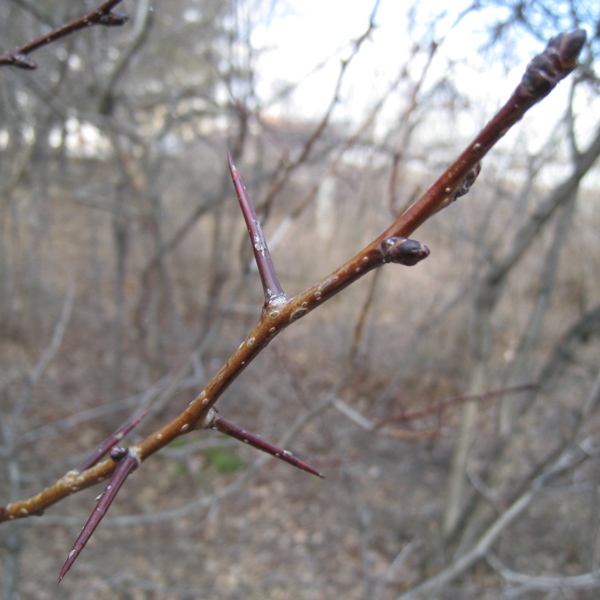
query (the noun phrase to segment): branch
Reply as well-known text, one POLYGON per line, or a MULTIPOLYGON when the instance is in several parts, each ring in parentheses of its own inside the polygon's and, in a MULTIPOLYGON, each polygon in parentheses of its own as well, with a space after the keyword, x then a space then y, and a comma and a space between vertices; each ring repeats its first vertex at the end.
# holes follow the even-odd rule
POLYGON ((132 58, 142 45, 145 40, 151 25, 152 8, 150 6, 150 0, 141 0, 137 6, 137 10, 130 42, 127 47, 120 52, 119 58, 115 66, 112 70, 106 82, 102 91, 99 95, 100 99, 98 105, 102 114, 109 114, 112 103, 112 97, 115 84, 126 69, 132 58))
MULTIPOLYGON (((339 102, 341 89, 350 65, 358 55, 364 42, 368 39, 371 33, 376 26, 374 21, 378 8, 378 0, 374 6, 365 32, 352 42, 352 49, 349 56, 341 61, 337 78, 332 96, 323 116, 297 154, 292 160, 287 152, 281 158, 273 176, 271 185, 260 204, 261 210, 268 211, 276 195, 283 189, 292 173, 304 163, 312 152, 313 148, 330 122, 334 111, 339 102)), ((248 112, 245 108, 236 102, 236 106, 240 111, 248 112)), ((260 118, 256 119, 260 122, 260 118)))
POLYGON ((577 29, 568 33, 562 33, 551 40, 543 53, 535 57, 529 64, 519 85, 505 104, 459 157, 417 202, 404 213, 382 236, 399 235, 409 235, 435 213, 455 200, 470 172, 487 153, 524 115, 528 110, 550 93, 557 83, 574 69, 577 57, 582 48, 586 38, 585 30, 577 29))
POLYGON ((464 394, 439 402, 433 406, 413 411, 404 411, 397 415, 375 422, 368 419, 337 397, 332 397, 331 402, 336 409, 362 428, 368 431, 375 431, 382 436, 413 441, 435 437, 442 435, 439 429, 424 431, 413 431, 382 428, 390 423, 401 422, 408 422, 422 419, 433 416, 441 417, 445 409, 471 401, 478 401, 482 402, 509 394, 517 393, 537 388, 539 384, 529 383, 494 390, 479 394, 464 394))
MULTIPOLYGON (((142 462, 181 435, 205 427, 212 407, 227 389, 268 344, 272 339, 292 323, 303 317, 372 270, 382 266, 387 262, 403 262, 406 255, 403 240, 438 211, 453 202, 464 190, 468 189, 479 169, 478 164, 491 147, 535 104, 550 92, 553 86, 575 68, 577 55, 585 40, 584 30, 576 30, 570 33, 560 35, 552 40, 543 54, 533 60, 528 67, 523 80, 505 105, 452 165, 442 175, 425 194, 387 229, 354 257, 320 281, 295 297, 263 308, 259 322, 235 352, 206 386, 181 414, 130 449, 142 462)), ((0 521, 24 517, 42 510, 74 492, 88 487, 107 477, 115 468, 113 460, 107 460, 80 474, 69 473, 36 496, 0 507, 0 521)))
POLYGON ((30 401, 34 390, 43 376, 52 360, 53 360, 61 345, 71 316, 75 294, 75 287, 71 276, 69 274, 66 292, 59 317, 54 327, 53 333, 49 345, 45 348, 33 369, 28 374, 24 393, 17 402, 13 410, 12 418, 12 423, 10 427, 3 423, 3 432, 10 446, 22 444, 22 440, 17 437, 17 424, 23 412, 30 401))
POLYGON ((525 591, 524 588, 528 591, 538 590, 542 591, 561 590, 565 588, 575 590, 594 589, 600 587, 600 570, 596 570, 585 574, 570 576, 534 576, 516 572, 503 565, 501 561, 490 552, 486 558, 491 567, 508 583, 512 586, 519 586, 511 589, 515 591, 525 591))
POLYGON ((399 414, 381 420, 375 424, 375 428, 379 428, 390 423, 411 421, 425 418, 430 416, 441 415, 443 411, 450 407, 460 405, 470 401, 485 401, 510 394, 514 394, 538 388, 540 384, 532 383, 527 383, 519 385, 510 386, 478 394, 463 394, 441 401, 430 407, 423 409, 412 411, 403 411, 399 414))
POLYGON ((83 16, 24 45, 7 52, 0 54, 0 66, 12 66, 24 69, 37 69, 37 64, 27 55, 32 52, 57 40, 80 30, 94 25, 113 26, 120 26, 126 23, 128 19, 127 15, 120 13, 113 13, 112 9, 123 0, 109 0, 98 8, 83 16))
POLYGON ((522 515, 542 489, 556 477, 575 468, 591 456, 591 452, 587 451, 588 446, 593 447, 597 441, 590 437, 577 447, 567 451, 555 462, 554 466, 534 480, 526 491, 503 513, 493 522, 470 551, 461 556, 447 568, 400 596, 397 600, 415 600, 429 596, 440 588, 463 574, 478 561, 486 556, 491 546, 509 525, 522 515))

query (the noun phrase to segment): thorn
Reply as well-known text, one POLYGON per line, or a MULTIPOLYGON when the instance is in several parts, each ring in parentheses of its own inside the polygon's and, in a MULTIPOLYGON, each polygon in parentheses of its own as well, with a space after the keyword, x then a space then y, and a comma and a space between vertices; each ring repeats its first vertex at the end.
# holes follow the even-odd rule
POLYGON ((126 479, 140 464, 140 460, 138 456, 131 451, 131 449, 113 448, 113 453, 120 458, 108 484, 103 492, 97 498, 97 504, 74 544, 61 570, 57 582, 58 586, 75 561, 93 534, 102 519, 105 515, 116 496, 126 479))
POLYGON ((278 279, 267 244, 262 231, 256 212, 248 194, 240 174, 235 165, 230 151, 228 149, 228 163, 234 187, 236 191, 240 206, 249 234, 255 259, 261 280, 265 297, 265 305, 269 304, 275 299, 288 299, 284 292, 278 279))
POLYGON ((90 468, 99 462, 100 459, 118 443, 153 410, 149 408, 142 413, 137 417, 122 427, 105 442, 87 459, 79 466, 78 471, 82 472, 90 468))
POLYGON ((252 446, 262 451, 288 463, 300 469, 317 476, 317 477, 324 478, 322 474, 311 467, 288 451, 280 448, 264 440, 257 435, 241 428, 232 422, 215 413, 214 418, 211 422, 210 427, 252 446))

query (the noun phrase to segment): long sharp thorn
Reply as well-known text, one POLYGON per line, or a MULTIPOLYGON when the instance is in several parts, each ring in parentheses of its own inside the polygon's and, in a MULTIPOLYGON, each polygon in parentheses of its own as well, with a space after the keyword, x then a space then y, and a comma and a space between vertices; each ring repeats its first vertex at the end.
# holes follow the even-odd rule
POLYGON ((243 429, 232 422, 215 413, 214 418, 209 427, 235 438, 298 468, 321 478, 325 478, 322 474, 311 467, 306 462, 302 461, 286 450, 284 450, 264 440, 257 435, 243 429))
POLYGON ((228 163, 232 179, 250 238, 255 259, 261 280, 265 297, 266 306, 275 298, 283 299, 287 298, 277 277, 268 247, 262 231, 261 226, 240 174, 235 165, 230 151, 228 151, 228 163))
POLYGON ((99 462, 100 459, 118 443, 153 410, 149 408, 142 413, 137 417, 122 427, 105 442, 87 459, 77 468, 78 472, 82 472, 90 468, 99 462))
POLYGON ((104 491, 97 499, 97 504, 74 544, 61 570, 57 581, 57 585, 60 583, 75 561, 91 537, 110 506, 127 477, 139 466, 139 458, 130 450, 126 450, 119 447, 114 447, 111 452, 111 457, 118 463, 107 486, 104 491))

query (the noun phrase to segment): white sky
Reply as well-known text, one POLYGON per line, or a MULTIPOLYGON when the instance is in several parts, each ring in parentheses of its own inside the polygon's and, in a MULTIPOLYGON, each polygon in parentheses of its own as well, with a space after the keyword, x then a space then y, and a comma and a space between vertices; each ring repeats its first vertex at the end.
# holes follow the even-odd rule
MULTIPOLYGON (((286 15, 279 15, 268 25, 258 26, 253 37, 254 47, 271 49, 260 58, 259 68, 262 78, 259 92, 262 97, 269 97, 269 91, 277 80, 289 82, 300 81, 325 59, 333 57, 324 68, 306 80, 296 94, 291 109, 304 112, 304 116, 319 115, 331 97, 332 87, 337 78, 340 59, 347 57, 350 51, 350 42, 365 32, 374 3, 370 0, 304 0, 293 2, 293 9, 286 15)), ((408 36, 406 13, 409 3, 398 0, 381 0, 375 21, 378 26, 366 43, 351 68, 348 78, 352 86, 344 98, 349 112, 360 112, 369 103, 377 98, 390 80, 394 78, 406 59, 413 42, 423 38, 424 24, 431 22, 430 15, 439 15, 449 3, 433 0, 420 2, 421 22, 408 36)), ((445 54, 454 60, 469 62, 476 67, 480 61, 472 52, 485 39, 476 31, 484 25, 471 20, 467 27, 470 32, 469 43, 465 44, 465 26, 449 35, 443 47, 445 54)), ((468 2, 456 0, 446 18, 441 21, 436 29, 436 40, 447 31, 459 12, 468 2)))
MULTIPOLYGON (((419 13, 414 27, 408 28, 407 9, 413 1, 381 0, 375 20, 377 26, 350 67, 334 117, 358 123, 372 104, 383 95, 386 88, 404 64, 414 43, 425 39, 432 22, 436 23, 433 38, 437 40, 445 39, 431 68, 428 82, 432 83, 444 75, 461 91, 474 100, 473 107, 464 117, 472 122, 460 123, 461 130, 469 139, 509 96, 517 85, 529 60, 543 49, 544 44, 529 37, 519 38, 520 57, 510 56, 514 48, 499 47, 498 52, 507 52, 490 66, 477 50, 486 42, 489 29, 485 19, 496 20, 498 13, 470 13, 456 28, 452 28, 458 14, 472 3, 467 0, 418 0, 419 13), (448 72, 449 61, 454 61, 452 71, 448 72)), ((349 55, 352 41, 366 31, 374 4, 371 0, 281 0, 270 22, 263 22, 254 28, 252 39, 253 46, 261 50, 258 66, 258 95, 263 103, 273 96, 273 90, 285 83, 302 82, 289 99, 267 108, 267 113, 293 118, 321 118, 331 99, 341 60, 349 55), (315 72, 315 67, 325 61, 325 65, 315 72)), ((533 151, 548 142, 549 124, 563 113, 569 84, 563 83, 552 95, 529 113, 525 122, 531 135, 523 135, 522 125, 516 128, 500 143, 506 147, 512 146, 519 135, 519 143, 527 143, 533 151)), ((401 100, 398 96, 396 105, 392 99, 387 113, 390 119, 397 118, 401 100)), ((417 62, 411 71, 415 77, 421 67, 417 62)))

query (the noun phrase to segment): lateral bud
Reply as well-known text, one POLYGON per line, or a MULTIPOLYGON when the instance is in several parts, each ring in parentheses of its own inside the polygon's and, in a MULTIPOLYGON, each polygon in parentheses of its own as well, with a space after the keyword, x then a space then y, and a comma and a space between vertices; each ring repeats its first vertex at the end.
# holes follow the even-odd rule
POLYGON ((31 58, 24 54, 18 53, 12 56, 13 61, 12 63, 15 67, 28 70, 32 70, 37 68, 37 64, 31 58))
POLYGON ((475 166, 471 169, 455 193, 454 196, 455 201, 457 198, 467 194, 472 186, 475 182, 482 169, 482 165, 481 161, 478 161, 475 166))
POLYGON ((117 463, 121 462, 127 455, 127 449, 119 446, 114 446, 110 451, 110 456, 113 461, 117 463))
POLYGON ((427 257, 430 253, 429 247, 417 241, 398 236, 388 238, 381 244, 381 251, 384 263, 391 262, 408 266, 413 266, 427 257))
POLYGON ((121 13, 117 13, 109 12, 101 15, 98 20, 98 23, 104 26, 110 27, 117 26, 121 26, 127 22, 129 18, 127 14, 121 13))

